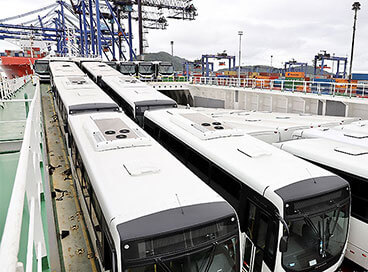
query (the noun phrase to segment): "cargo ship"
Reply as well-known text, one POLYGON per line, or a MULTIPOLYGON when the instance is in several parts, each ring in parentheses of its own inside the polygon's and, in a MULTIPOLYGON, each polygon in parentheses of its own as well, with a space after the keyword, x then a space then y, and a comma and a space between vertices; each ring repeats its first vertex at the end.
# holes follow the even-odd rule
POLYGON ((30 67, 34 64, 35 60, 42 58, 46 56, 46 52, 39 47, 25 47, 21 50, 5 50, 5 53, 1 53, 1 60, 0 65, 2 69, 6 74, 7 78, 11 79, 33 74, 32 67, 30 67))

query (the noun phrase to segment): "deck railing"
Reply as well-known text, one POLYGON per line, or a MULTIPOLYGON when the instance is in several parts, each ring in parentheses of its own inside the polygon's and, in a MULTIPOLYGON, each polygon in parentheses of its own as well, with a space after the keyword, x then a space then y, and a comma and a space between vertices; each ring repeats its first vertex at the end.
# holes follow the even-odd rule
POLYGON ((30 80, 31 80, 31 77, 32 76, 28 75, 20 78, 8 79, 1 76, 0 77, 0 100, 3 100, 10 99, 16 92, 18 90, 30 80))
POLYGON ((190 82, 193 84, 206 85, 222 86, 244 88, 249 88, 263 90, 272 90, 296 92, 308 94, 311 93, 321 95, 326 95, 351 97, 368 98, 368 83, 348 83, 330 82, 308 81, 293 80, 273 79, 236 78, 206 77, 192 77, 190 82))
POLYGON ((40 85, 38 80, 37 80, 35 93, 30 106, 25 128, 23 141, 20 152, 18 164, 11 197, 8 210, 3 234, 0 246, 0 270, 9 272, 32 271, 35 264, 37 271, 42 271, 42 265, 43 258, 47 255, 41 215, 41 197, 43 190, 41 169, 42 161, 41 141, 42 137, 41 120, 40 85), (27 236, 26 255, 26 260, 19 260, 20 239, 27 236), (29 218, 29 223, 26 228, 22 228, 22 223, 26 214, 29 218))

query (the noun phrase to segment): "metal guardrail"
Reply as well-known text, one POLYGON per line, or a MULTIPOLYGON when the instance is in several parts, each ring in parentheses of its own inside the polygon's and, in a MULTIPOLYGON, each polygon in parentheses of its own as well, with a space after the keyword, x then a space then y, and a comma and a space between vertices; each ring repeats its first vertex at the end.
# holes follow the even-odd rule
POLYGON ((37 80, 36 90, 30 106, 29 113, 26 122, 25 130, 11 197, 0 247, 0 271, 17 272, 24 271, 24 266, 26 263, 26 271, 32 271, 34 257, 37 261, 37 271, 42 271, 42 258, 47 255, 41 215, 41 195, 43 191, 41 169, 42 156, 40 144, 41 142, 41 118, 40 87, 39 80, 37 80), (22 230, 23 213, 26 206, 28 207, 29 218, 26 261, 20 262, 18 256, 21 236, 26 234, 22 230), (28 205, 24 205, 25 199, 28 205))
POLYGON ((1 76, 0 77, 0 100, 5 100, 9 99, 23 86, 30 80, 32 79, 30 75, 25 76, 20 78, 8 79, 1 76))
POLYGON ((329 82, 307 81, 292 80, 272 79, 236 78, 205 77, 192 77, 190 81, 191 84, 207 85, 222 86, 244 88, 248 88, 264 90, 272 90, 296 92, 308 94, 311 93, 321 95, 343 96, 350 97, 368 98, 368 84, 362 83, 347 83, 329 82))

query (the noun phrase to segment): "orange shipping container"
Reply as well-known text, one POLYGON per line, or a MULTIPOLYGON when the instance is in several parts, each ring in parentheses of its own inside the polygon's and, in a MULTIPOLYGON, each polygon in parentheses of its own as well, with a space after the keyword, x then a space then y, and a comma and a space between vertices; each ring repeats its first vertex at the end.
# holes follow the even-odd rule
POLYGON ((303 78, 305 77, 305 73, 303 72, 286 72, 285 75, 285 77, 292 78, 303 78))

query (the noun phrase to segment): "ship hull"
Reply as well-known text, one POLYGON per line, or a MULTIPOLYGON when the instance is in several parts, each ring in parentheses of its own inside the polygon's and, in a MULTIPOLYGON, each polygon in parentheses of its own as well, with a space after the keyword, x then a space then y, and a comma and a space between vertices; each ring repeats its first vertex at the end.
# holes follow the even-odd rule
POLYGON ((35 61, 36 60, 40 58, 22 57, 4 56, 2 57, 1 58, 1 64, 0 64, 3 71, 4 71, 8 78, 14 78, 21 77, 27 75, 33 74, 32 67, 31 69, 31 64, 33 65, 35 61))

